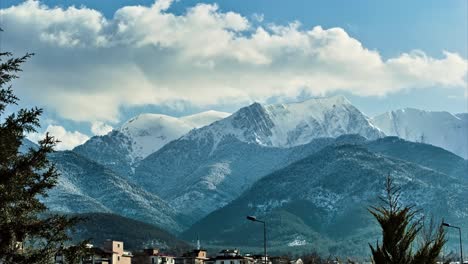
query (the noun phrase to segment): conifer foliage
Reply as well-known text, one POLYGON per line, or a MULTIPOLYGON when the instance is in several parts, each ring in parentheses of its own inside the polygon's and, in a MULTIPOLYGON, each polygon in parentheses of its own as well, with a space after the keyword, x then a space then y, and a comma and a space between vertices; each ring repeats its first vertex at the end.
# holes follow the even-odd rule
POLYGON ((372 254, 372 259, 375 264, 436 264, 443 247, 446 242, 444 229, 441 225, 428 235, 422 235, 424 227, 424 223, 423 218, 417 218, 418 211, 410 206, 402 206, 400 202, 401 190, 394 184, 392 179, 388 177, 386 183, 386 195, 380 198, 383 203, 381 207, 371 207, 369 210, 378 222, 382 230, 382 244, 377 243, 376 247, 370 246, 372 254), (416 244, 420 245, 417 248, 416 244))
POLYGON ((48 135, 40 142, 38 148, 31 148, 26 151, 20 151, 20 147, 25 139, 25 134, 34 132, 39 125, 39 118, 42 112, 40 108, 23 109, 7 114, 8 106, 16 105, 19 99, 15 95, 10 84, 12 80, 18 78, 17 74, 21 71, 20 67, 32 54, 17 58, 13 57, 11 53, 4 52, 0 54, 0 263, 49 263, 62 242, 68 240, 67 231, 77 220, 63 216, 48 214, 46 206, 40 201, 40 197, 46 196, 47 191, 55 186, 58 175, 56 168, 48 160, 47 156, 52 152, 57 141, 52 137, 48 135))

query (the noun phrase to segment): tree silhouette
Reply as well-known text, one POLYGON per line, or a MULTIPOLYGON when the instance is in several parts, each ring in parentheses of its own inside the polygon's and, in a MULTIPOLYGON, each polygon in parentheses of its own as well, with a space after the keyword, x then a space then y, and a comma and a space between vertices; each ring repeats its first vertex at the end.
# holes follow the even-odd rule
POLYGON ((378 222, 382 230, 382 244, 377 243, 376 247, 370 245, 373 262, 377 264, 435 264, 446 242, 444 229, 441 225, 433 232, 426 232, 426 235, 422 237, 419 247, 415 245, 417 237, 421 234, 424 226, 423 222, 423 218, 416 218, 418 211, 410 206, 400 206, 401 189, 395 186, 392 179, 388 176, 385 187, 386 195, 380 198, 384 205, 377 207, 371 207, 369 210, 378 222))
POLYGON ((47 156, 52 152, 57 141, 47 134, 45 138, 39 142, 39 146, 21 152, 20 148, 25 139, 25 134, 35 132, 39 124, 39 118, 43 109, 36 108, 19 110, 10 114, 6 115, 8 106, 17 105, 19 100, 15 95, 9 83, 19 77, 15 75, 21 71, 20 66, 34 54, 27 54, 23 57, 15 58, 8 52, 1 52, 0 57, 0 190, 0 263, 49 263, 62 242, 68 240, 67 231, 78 219, 49 214, 45 205, 40 201, 40 197, 45 197, 48 190, 54 187, 57 181, 58 173, 54 165, 49 162, 47 156))

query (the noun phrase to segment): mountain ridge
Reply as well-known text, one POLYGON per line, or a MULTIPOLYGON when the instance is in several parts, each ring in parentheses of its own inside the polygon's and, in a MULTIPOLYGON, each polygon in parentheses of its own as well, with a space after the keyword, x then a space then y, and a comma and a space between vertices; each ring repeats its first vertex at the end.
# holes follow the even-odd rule
POLYGON ((58 211, 66 213, 83 213, 94 212, 117 213, 127 217, 147 222, 159 226, 176 233, 182 231, 190 221, 189 218, 177 212, 163 200, 158 197, 127 181, 126 178, 118 175, 111 170, 72 151, 53 152, 49 158, 56 166, 60 174, 56 186, 48 192, 48 196, 43 199, 47 207, 53 211, 58 211), (158 214, 158 218, 153 216, 158 214))
POLYGON ((369 118, 352 105, 343 95, 324 98, 316 98, 296 103, 263 105, 259 103, 254 103, 240 109, 228 117, 201 129, 192 131, 181 138, 186 139, 193 139, 211 135, 214 139, 216 145, 225 135, 233 135, 241 141, 267 146, 278 147, 292 147, 308 143, 312 138, 335 137, 345 134, 359 134, 371 140, 385 135, 371 123, 369 118))
POLYGON ((468 119, 464 119, 462 115, 458 114, 458 116, 445 111, 428 111, 412 108, 406 108, 392 111, 376 116, 371 120, 373 124, 380 128, 387 136, 397 136, 404 139, 415 142, 421 142, 431 144, 448 150, 466 159, 468 158, 468 119))
POLYGON ((155 152, 169 142, 176 139, 195 128, 203 126, 228 115, 229 113, 214 111, 208 111, 178 118, 160 114, 151 114, 149 113, 141 114, 130 119, 119 128, 114 130, 103 136, 95 136, 91 138, 85 143, 74 148, 73 151, 78 153, 114 170, 121 175, 126 176, 132 175, 136 166, 139 162, 150 154, 155 152))
POLYGON ((330 138, 350 133, 359 134, 366 138, 375 139, 385 135, 371 124, 368 118, 343 97, 337 96, 328 98, 311 99, 300 103, 265 105, 257 103, 244 107, 227 117, 200 128, 192 130, 180 138, 169 143, 139 162, 134 174, 128 179, 136 184, 156 193, 160 197, 169 201, 173 207, 191 213, 193 217, 198 218, 228 203, 261 177, 303 156, 332 141, 330 138), (304 154, 296 153, 294 148, 304 150, 304 154), (161 183, 165 184, 163 188, 159 188, 161 183))
POLYGON ((73 241, 82 241, 88 239, 96 246, 100 246, 108 239, 120 241, 124 241, 124 246, 126 250, 140 250, 146 248, 160 248, 164 253, 175 254, 181 254, 190 249, 190 245, 164 230, 159 227, 143 222, 111 213, 85 213, 81 214, 73 214, 71 215, 83 220, 78 222, 75 228, 75 232, 71 233, 73 241))
POLYGON ((214 211, 182 233, 182 237, 189 238, 196 232, 203 234, 207 242, 214 245, 244 243, 253 246, 262 242, 259 228, 245 220, 245 215, 254 215, 262 219, 267 219, 269 227, 269 245, 274 249, 291 250, 296 247, 286 245, 301 245, 304 250, 313 245, 324 254, 362 255, 370 242, 369 236, 378 237, 378 226, 366 210, 367 206, 376 204, 383 189, 385 178, 390 174, 398 186, 402 188, 403 203, 416 206, 434 214, 437 219, 443 217, 453 223, 462 224, 464 217, 468 216, 468 209, 461 198, 468 195, 467 184, 451 176, 408 162, 388 157, 368 150, 365 145, 344 144, 342 145, 330 145, 307 157, 291 164, 262 178, 240 196, 226 206, 214 211), (444 190, 454 190, 450 194, 444 190), (294 226, 294 222, 302 224, 294 226))

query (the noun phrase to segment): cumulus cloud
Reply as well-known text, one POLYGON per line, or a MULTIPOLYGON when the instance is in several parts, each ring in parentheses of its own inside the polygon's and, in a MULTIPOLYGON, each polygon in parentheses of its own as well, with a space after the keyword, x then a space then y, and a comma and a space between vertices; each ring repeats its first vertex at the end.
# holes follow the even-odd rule
POLYGON ((199 4, 188 9, 184 14, 176 15, 168 11, 172 0, 159 0, 151 6, 127 6, 118 10, 111 19, 107 19, 98 11, 86 8, 71 8, 50 7, 31 0, 21 4, 0 10, 4 29, 4 46, 18 52, 34 49, 38 55, 29 62, 24 75, 19 81, 22 94, 53 109, 66 118, 78 121, 118 122, 120 108, 152 104, 175 105, 184 102, 198 106, 245 103, 255 100, 262 101, 272 97, 283 97, 294 98, 300 94, 321 95, 340 90, 363 96, 381 96, 407 89, 431 87, 463 87, 466 83, 467 61, 458 54, 444 51, 442 58, 433 58, 420 51, 412 51, 384 60, 377 51, 368 49, 341 28, 325 29, 319 26, 303 30, 298 21, 285 25, 263 25, 258 18, 249 19, 237 13, 220 11, 216 4, 199 4))
POLYGON ((95 135, 99 135, 99 136, 108 134, 111 130, 112 132, 113 127, 109 125, 99 121, 95 121, 97 122, 93 122, 91 126, 91 132, 95 135))
POLYGON ((36 143, 40 140, 44 139, 47 132, 52 136, 53 136, 60 141, 56 146, 56 150, 68 150, 72 149, 76 146, 80 145, 87 141, 89 137, 77 131, 72 132, 67 130, 63 127, 58 125, 49 125, 44 133, 34 133, 27 135, 28 139, 36 143))

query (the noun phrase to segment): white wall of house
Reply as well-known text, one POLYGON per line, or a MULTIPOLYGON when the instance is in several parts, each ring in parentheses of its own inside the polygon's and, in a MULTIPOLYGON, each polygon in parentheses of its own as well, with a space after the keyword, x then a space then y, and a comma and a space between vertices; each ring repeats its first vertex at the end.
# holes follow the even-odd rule
POLYGON ((175 264, 175 262, 174 257, 166 256, 151 256, 151 260, 150 258, 151 264, 175 264))
POLYGON ((250 264, 253 262, 247 259, 241 258, 239 259, 216 259, 215 264, 250 264))

